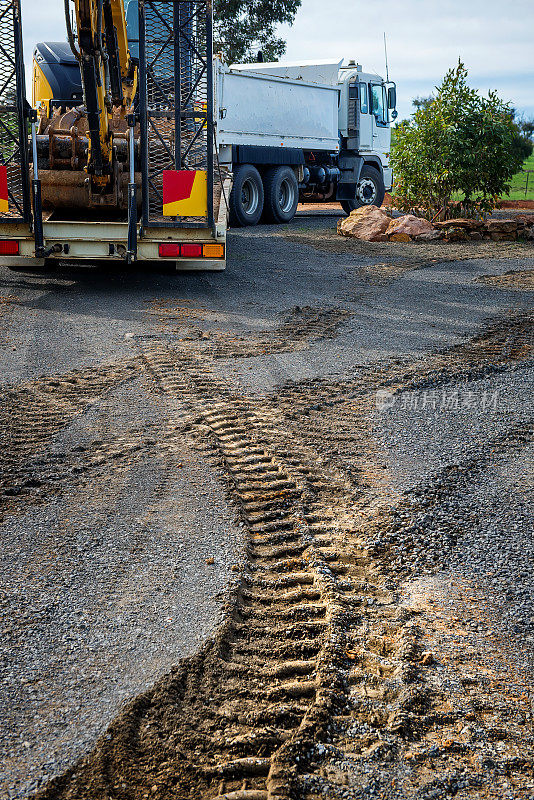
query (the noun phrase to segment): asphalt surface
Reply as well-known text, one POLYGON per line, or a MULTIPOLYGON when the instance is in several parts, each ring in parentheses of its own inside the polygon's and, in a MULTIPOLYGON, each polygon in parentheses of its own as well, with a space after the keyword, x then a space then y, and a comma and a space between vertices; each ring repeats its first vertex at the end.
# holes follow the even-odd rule
MULTIPOLYGON (((411 362, 465 341, 491 320, 532 309, 532 292, 499 290, 476 281, 480 278, 533 267, 534 247, 508 253, 505 244, 495 247, 495 259, 470 255, 443 264, 438 250, 419 264, 409 261, 380 281, 369 281, 369 273, 388 258, 387 252, 336 252, 317 243, 317 236, 335 225, 333 217, 297 218, 287 230, 267 226, 230 233, 228 267, 224 273, 168 274, 140 269, 62 267, 47 275, 12 273, 0 264, 0 375, 6 407, 29 388, 38 394, 51 378, 60 382, 53 411, 41 404, 34 414, 54 419, 38 442, 29 442, 23 456, 32 471, 45 470, 44 489, 11 502, 1 524, 2 609, 0 719, 1 797, 24 797, 88 750, 126 701, 144 690, 214 632, 222 619, 225 596, 243 557, 244 534, 214 465, 187 442, 181 430, 181 404, 160 396, 139 356, 145 343, 180 340, 182 347, 227 343, 213 364, 216 375, 233 390, 260 397, 287 383, 313 379, 346 380, 365 373, 372 365, 411 362), (98 371, 91 391, 75 410, 67 406, 61 385, 98 371), (343 312, 338 325, 324 333, 321 320, 307 331, 305 310, 343 312), (287 348, 280 334, 272 348, 267 342, 289 320, 287 348), (236 342, 251 349, 240 358, 232 350, 236 342), (130 362, 130 377, 120 372, 130 362)), ((477 521, 472 530, 446 558, 440 542, 432 566, 416 560, 414 570, 443 575, 460 571, 477 580, 500 609, 495 624, 524 640, 518 650, 526 664, 532 655, 532 481, 532 450, 528 448, 495 459, 455 497, 456 508, 470 508, 477 521)), ((447 386, 447 391, 474 392, 478 401, 468 410, 434 412, 405 408, 400 395, 390 409, 375 414, 373 425, 393 487, 401 494, 429 481, 450 464, 458 464, 515 424, 532 422, 532 363, 493 376, 447 386), (498 393, 496 407, 482 408, 482 393, 498 393)), ((2 447, 10 449, 9 430, 4 432, 2 447)))

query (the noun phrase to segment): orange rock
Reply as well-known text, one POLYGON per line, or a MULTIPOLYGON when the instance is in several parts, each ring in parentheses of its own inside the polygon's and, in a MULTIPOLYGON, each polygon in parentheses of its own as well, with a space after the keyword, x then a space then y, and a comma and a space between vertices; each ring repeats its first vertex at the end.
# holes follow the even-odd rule
POLYGON ((434 226, 427 220, 410 214, 406 214, 391 221, 387 231, 388 239, 395 241, 409 241, 418 237, 424 234, 429 234, 434 232, 434 226), (393 237, 402 234, 408 236, 408 239, 393 239, 393 237))
POLYGON ((397 242, 411 242, 412 240, 410 236, 406 233, 400 232, 398 233, 394 233, 388 237, 390 241, 397 242))
POLYGON ((385 233, 390 223, 390 218, 382 210, 375 206, 370 206, 364 206, 351 212, 350 216, 345 219, 339 221, 337 230, 340 235, 356 238, 367 241, 386 241, 385 233))

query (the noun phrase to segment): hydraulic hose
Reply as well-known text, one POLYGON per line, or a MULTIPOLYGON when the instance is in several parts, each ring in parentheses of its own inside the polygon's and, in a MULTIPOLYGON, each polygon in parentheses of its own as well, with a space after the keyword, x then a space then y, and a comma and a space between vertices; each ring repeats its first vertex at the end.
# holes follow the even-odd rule
POLYGON ((81 56, 75 45, 70 16, 70 11, 69 0, 64 0, 65 19, 68 42, 72 52, 76 59, 80 61, 81 56))
POLYGON ((104 56, 102 44, 102 28, 103 6, 103 0, 97 0, 97 16, 96 39, 96 49, 98 50, 102 57, 104 56))

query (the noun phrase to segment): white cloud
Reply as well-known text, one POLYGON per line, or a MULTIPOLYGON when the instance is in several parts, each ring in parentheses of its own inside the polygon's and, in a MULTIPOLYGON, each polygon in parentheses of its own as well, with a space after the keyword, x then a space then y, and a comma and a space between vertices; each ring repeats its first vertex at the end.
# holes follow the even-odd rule
POLYGON ((282 31, 288 42, 286 57, 291 60, 334 57, 354 58, 368 68, 384 73, 383 31, 387 34, 390 77, 397 81, 401 115, 409 114, 412 97, 429 94, 447 70, 461 57, 470 72, 472 85, 485 91, 492 87, 518 107, 534 109, 534 50, 532 34, 534 27, 534 3, 530 0, 516 0, 512 5, 492 0, 443 0, 439 3, 420 0, 376 0, 366 3, 332 0, 327 4, 322 0, 304 0, 293 27, 283 26, 282 31))

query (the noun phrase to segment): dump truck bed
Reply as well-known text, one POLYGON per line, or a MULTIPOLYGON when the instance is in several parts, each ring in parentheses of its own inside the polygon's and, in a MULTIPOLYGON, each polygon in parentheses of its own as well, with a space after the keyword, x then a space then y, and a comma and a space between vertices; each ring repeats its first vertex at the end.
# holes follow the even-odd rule
MULTIPOLYGON (((216 61, 216 97, 219 113, 217 136, 220 145, 245 145, 296 148, 337 152, 339 148, 338 115, 339 90, 337 85, 322 83, 326 79, 325 68, 308 69, 304 78, 293 77, 291 73, 285 77, 260 70, 262 65, 239 65, 229 68, 216 61)), ((336 78, 339 64, 335 64, 336 78)))

